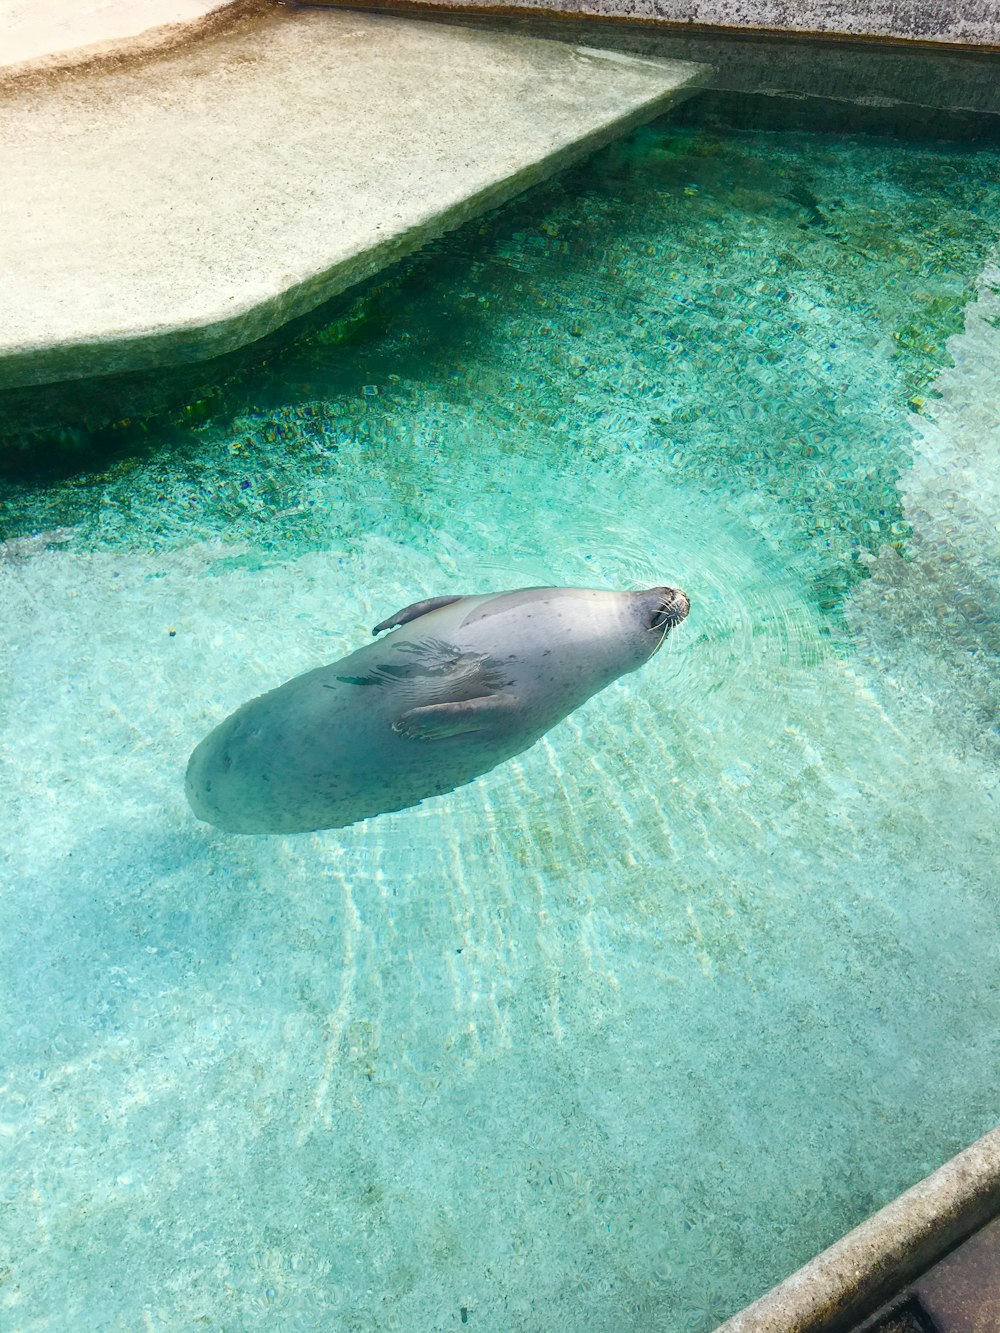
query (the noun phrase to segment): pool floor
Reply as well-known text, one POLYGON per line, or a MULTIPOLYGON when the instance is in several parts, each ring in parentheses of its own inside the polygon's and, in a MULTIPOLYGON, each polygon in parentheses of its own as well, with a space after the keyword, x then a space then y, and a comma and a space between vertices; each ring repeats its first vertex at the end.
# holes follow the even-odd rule
POLYGON ((201 403, 162 417, 104 465, 4 485, 0 585, 6 632, 1 743, 7 831, 0 844, 2 1323, 13 1330, 254 1329, 707 1330, 997 1122, 1000 962, 991 840, 996 824, 995 672, 1000 501, 994 461, 1000 437, 1000 153, 932 143, 675 127, 665 120, 431 248, 201 403), (665 581, 689 591, 692 613, 653 662, 592 700, 523 757, 449 796, 342 831, 285 838, 236 838, 195 822, 183 798, 183 766, 199 737, 245 699, 365 642, 375 622, 422 596, 550 583, 625 588, 665 581))

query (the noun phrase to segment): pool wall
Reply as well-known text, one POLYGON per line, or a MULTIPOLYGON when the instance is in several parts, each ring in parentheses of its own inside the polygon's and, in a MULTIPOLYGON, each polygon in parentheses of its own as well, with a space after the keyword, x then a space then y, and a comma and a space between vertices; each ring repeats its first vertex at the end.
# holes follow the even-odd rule
POLYGON ((999 1128, 987 1134, 852 1231, 783 1282, 720 1327, 716 1333, 838 1333, 850 1329, 1000 1212, 1000 1132, 999 1128))
POLYGON ((898 0, 857 0, 853 3, 832 4, 827 0, 502 0, 407 0, 412 7, 457 11, 514 14, 527 12, 587 16, 671 26, 692 26, 750 32, 777 32, 829 37, 861 37, 988 47, 1000 47, 1000 12, 993 0, 965 0, 957 6, 945 0, 923 0, 919 3, 902 3, 898 0))
MULTIPOLYGON (((723 30, 661 22, 625 21, 597 12, 559 10, 558 5, 516 8, 500 14, 494 6, 437 0, 366 0, 352 9, 421 15, 433 21, 458 23, 617 50, 631 54, 695 62, 707 68, 702 89, 766 98, 777 111, 797 102, 803 126, 855 130, 854 124, 827 125, 823 105, 859 106, 868 112, 873 132, 951 134, 965 139, 1000 133, 1000 85, 995 48, 979 45, 925 47, 914 43, 833 35, 814 41, 788 33, 723 30), (937 111, 979 119, 979 124, 949 126, 924 114, 937 111)), ((341 0, 299 0, 301 7, 337 7, 341 0)))

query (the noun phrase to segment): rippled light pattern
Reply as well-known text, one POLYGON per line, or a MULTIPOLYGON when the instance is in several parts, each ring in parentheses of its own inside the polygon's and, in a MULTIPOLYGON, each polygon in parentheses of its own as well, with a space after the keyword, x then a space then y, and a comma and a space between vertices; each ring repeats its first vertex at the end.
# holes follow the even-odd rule
POLYGON ((995 834, 1000 272, 990 252, 1000 212, 997 153, 827 135, 709 133, 664 122, 434 248, 213 398, 196 426, 182 413, 105 471, 5 490, 0 582, 6 641, 0 937, 3 1016, 0 1323, 13 1329, 449 1329, 701 1333, 995 1123, 1000 1003, 995 834), (593 699, 524 757, 451 796, 332 835, 236 839, 194 822, 181 790, 185 759, 200 736, 243 700, 363 642, 375 622, 418 597, 550 582, 625 588, 669 580, 691 593, 692 615, 649 666, 593 699))

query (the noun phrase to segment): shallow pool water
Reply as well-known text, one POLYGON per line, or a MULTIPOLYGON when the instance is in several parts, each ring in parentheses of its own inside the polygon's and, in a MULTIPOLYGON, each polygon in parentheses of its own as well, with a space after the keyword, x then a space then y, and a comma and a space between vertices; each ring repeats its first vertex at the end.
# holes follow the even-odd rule
POLYGON ((322 319, 211 398, 136 432, 107 467, 4 488, 0 584, 5 626, 2 874, 2 1326, 15 1329, 651 1330, 702 1333, 996 1122, 1000 975, 992 837, 995 830, 1000 314, 1000 154, 926 143, 680 128, 664 121, 442 243, 322 319), (664 581, 687 588, 692 614, 656 659, 588 703, 523 757, 452 795, 344 831, 285 838, 236 838, 194 822, 183 797, 183 767, 196 740, 243 700, 364 642, 374 622, 420 597, 549 583, 631 588, 664 581))

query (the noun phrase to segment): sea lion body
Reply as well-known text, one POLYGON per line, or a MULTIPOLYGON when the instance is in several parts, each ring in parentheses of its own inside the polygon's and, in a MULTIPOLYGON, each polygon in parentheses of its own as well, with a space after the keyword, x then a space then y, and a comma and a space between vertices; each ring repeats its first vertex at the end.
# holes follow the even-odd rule
POLYGON ((489 595, 433 599, 402 610, 374 630, 398 629, 334 663, 309 672, 243 705, 198 744, 188 765, 185 789, 196 816, 232 833, 291 833, 346 826, 368 817, 408 807, 463 785, 526 749, 590 696, 649 659, 689 607, 683 592, 663 587, 639 592, 610 592, 586 589, 536 588, 489 595))

